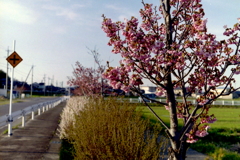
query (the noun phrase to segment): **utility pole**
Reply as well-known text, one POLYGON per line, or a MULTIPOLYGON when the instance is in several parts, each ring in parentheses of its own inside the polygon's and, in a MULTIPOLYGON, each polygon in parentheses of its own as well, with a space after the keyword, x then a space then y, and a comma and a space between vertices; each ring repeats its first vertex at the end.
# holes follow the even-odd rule
POLYGON ((46 75, 44 73, 44 79, 43 77, 44 82, 44 86, 43 91, 44 89, 44 95, 45 97, 45 92, 46 86, 45 88, 46 84, 46 75))
POLYGON ((31 96, 32 98, 33 85, 33 70, 34 66, 32 64, 32 79, 31 92, 31 96))
MULTIPOLYGON (((6 97, 8 97, 8 93, 7 95, 8 91, 8 66, 9 64, 7 60, 7 64, 6 77, 6 88, 5 86, 6 92, 6 97)), ((10 51, 8 46, 7 53, 7 58, 9 55, 9 51, 10 51)))
POLYGON ((50 87, 50 83, 49 82, 51 78, 49 76, 48 78, 48 97, 49 95, 50 87))
POLYGON ((52 80, 51 91, 51 92, 53 96, 53 92, 54 80, 54 76, 53 74, 52 80))
POLYGON ((20 93, 21 95, 23 90, 24 89, 25 83, 26 83, 29 76, 33 68, 34 67, 32 67, 29 72, 21 88, 20 93))
POLYGON ((54 76, 53 74, 52 81, 52 85, 54 85, 54 76))
POLYGON ((48 78, 48 85, 49 87, 49 82, 51 78, 49 76, 48 78))

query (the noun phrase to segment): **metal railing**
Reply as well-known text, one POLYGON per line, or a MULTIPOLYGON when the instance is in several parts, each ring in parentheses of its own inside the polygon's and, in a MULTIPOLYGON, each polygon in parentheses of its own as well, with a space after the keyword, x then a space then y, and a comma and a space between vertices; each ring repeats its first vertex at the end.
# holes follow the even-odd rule
MULTIPOLYGON (((32 105, 21 110, 16 111, 12 113, 12 118, 13 118, 12 122, 13 122, 21 118, 22 120, 22 127, 26 126, 25 125, 26 120, 26 116, 30 115, 31 113, 31 119, 34 120, 35 116, 36 115, 40 115, 45 112, 52 108, 53 108, 62 102, 69 99, 69 96, 64 96, 66 97, 62 97, 56 100, 49 101, 40 103, 33 105, 32 105)), ((8 124, 10 121, 9 115, 5 115, 0 117, 0 128, 8 124)))

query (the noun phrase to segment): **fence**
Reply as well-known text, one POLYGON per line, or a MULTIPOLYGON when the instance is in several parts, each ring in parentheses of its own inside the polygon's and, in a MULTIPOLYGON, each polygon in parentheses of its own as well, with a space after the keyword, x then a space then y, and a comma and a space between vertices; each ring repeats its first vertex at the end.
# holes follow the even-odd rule
MULTIPOLYGON (((239 105, 240 107, 240 101, 228 100, 219 100, 215 101, 211 104, 214 105, 239 105)), ((138 98, 124 98, 125 101, 129 101, 131 103, 136 103, 140 102, 138 98)), ((186 101, 193 103, 191 104, 196 104, 196 100, 192 99, 193 100, 188 100, 186 101)), ((154 99, 161 102, 166 102, 166 99, 154 99)), ((177 99, 178 102, 183 102, 183 100, 181 99, 177 99)))
MULTIPOLYGON (((26 126, 25 125, 26 120, 26 116, 30 115, 32 120, 34 120, 35 116, 36 115, 34 114, 39 115, 43 113, 56 106, 62 102, 70 98, 67 96, 63 97, 62 97, 56 100, 55 100, 44 102, 27 107, 25 109, 14 112, 12 114, 13 121, 14 121, 20 118, 22 119, 22 127, 26 126)), ((5 115, 7 116, 1 116, 0 119, 0 128, 8 124, 9 120, 9 115, 5 115)))

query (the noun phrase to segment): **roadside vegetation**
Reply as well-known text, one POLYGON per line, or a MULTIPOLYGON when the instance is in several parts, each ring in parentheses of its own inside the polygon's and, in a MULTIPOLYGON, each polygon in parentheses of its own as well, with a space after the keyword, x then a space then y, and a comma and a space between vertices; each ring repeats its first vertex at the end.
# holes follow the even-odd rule
POLYGON ((136 111, 137 105, 124 102, 118 102, 114 99, 103 100, 102 98, 93 98, 75 97, 70 99, 61 116, 62 118, 60 125, 60 136, 64 143, 63 144, 60 155, 61 159, 84 159, 151 159, 156 160, 162 156, 168 144, 167 139, 162 136, 159 136, 162 131, 162 127, 157 123, 151 124, 149 120, 142 117, 143 114, 141 110, 136 111))
MULTIPOLYGON (((10 104, 9 103, 9 99, 5 99, 7 98, 3 99, 0 99, 0 105, 10 104)), ((17 103, 25 101, 22 99, 15 99, 14 98, 13 103, 17 103)))
POLYGON ((240 128, 213 128, 209 130, 209 135, 201 139, 196 143, 195 144, 191 144, 191 148, 208 155, 214 159, 215 160, 239 160, 240 158, 240 128))

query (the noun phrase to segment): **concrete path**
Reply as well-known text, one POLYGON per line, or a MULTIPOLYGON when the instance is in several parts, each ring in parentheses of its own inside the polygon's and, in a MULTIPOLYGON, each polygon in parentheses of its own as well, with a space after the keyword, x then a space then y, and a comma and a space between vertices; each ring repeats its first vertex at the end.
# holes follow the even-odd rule
MULTIPOLYGON (((203 154, 191 149, 190 147, 187 151, 187 155, 185 156, 187 156, 186 160, 203 160, 207 159, 208 156, 204 154, 203 154)), ((210 157, 209 159, 211 159, 210 157)))
POLYGON ((10 138, 6 135, 0 135, 0 160, 55 160, 59 160, 59 151, 61 144, 61 140, 57 137, 56 132, 58 125, 61 113, 63 108, 67 103, 63 102, 55 107, 43 113, 39 116, 36 116, 34 120, 29 120, 24 128, 20 128, 13 130, 13 134, 10 138))

